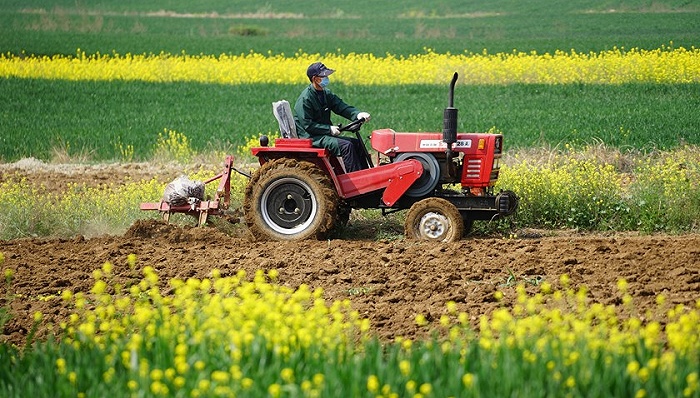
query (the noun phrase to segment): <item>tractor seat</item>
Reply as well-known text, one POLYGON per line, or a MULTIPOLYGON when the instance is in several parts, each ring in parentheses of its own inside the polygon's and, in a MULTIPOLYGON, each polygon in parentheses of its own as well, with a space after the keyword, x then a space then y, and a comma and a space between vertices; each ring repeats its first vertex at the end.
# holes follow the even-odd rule
POLYGON ((296 130, 296 126, 289 101, 281 100, 272 103, 273 113, 278 122, 281 136, 284 138, 298 138, 296 130))

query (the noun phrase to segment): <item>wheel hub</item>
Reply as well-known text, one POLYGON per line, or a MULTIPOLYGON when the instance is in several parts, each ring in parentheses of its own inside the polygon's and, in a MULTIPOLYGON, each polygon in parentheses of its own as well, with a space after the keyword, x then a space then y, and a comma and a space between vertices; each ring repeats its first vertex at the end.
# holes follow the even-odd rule
POLYGON ((435 212, 429 212, 421 217, 418 227, 419 232, 422 238, 433 240, 441 240, 445 233, 446 233, 449 226, 449 221, 446 216, 435 212))
POLYGON ((317 204, 314 197, 310 193, 309 187, 295 179, 288 178, 277 180, 266 189, 261 199, 261 206, 262 216, 266 223, 274 230, 279 233, 288 234, 293 234, 305 228, 311 222, 317 210, 317 204))
POLYGON ((297 215, 301 213, 301 209, 297 206, 297 202, 294 197, 293 195, 289 194, 284 202, 283 206, 279 209, 279 214, 293 214, 297 215))

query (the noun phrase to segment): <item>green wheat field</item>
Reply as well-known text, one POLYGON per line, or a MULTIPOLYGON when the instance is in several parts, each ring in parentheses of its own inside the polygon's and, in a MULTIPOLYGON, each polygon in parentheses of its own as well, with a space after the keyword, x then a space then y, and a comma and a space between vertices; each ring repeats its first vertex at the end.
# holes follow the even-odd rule
MULTIPOLYGON (((351 7, 315 7, 313 2, 297 1, 261 5, 243 1, 207 2, 206 6, 173 1, 148 6, 139 2, 101 3, 82 6, 72 1, 53 1, 50 6, 40 1, 5 1, 0 7, 0 51, 8 55, 73 56, 79 50, 89 54, 200 54, 211 55, 252 53, 293 56, 300 51, 309 54, 362 54, 406 56, 425 53, 427 49, 441 53, 490 53, 575 51, 582 53, 622 49, 694 48, 700 35, 699 6, 693 2, 598 1, 590 2, 535 2, 526 6, 510 0, 491 3, 440 1, 425 5, 415 0, 398 5, 359 1, 351 7)), ((133 145, 135 160, 149 159, 160 132, 167 128, 187 135, 193 148, 236 147, 247 139, 278 130, 269 104, 282 98, 294 100, 305 84, 199 84, 191 82, 152 83, 136 81, 74 81, 7 77, 0 80, 0 160, 9 162, 30 156, 49 161, 55 148, 98 161, 122 160, 115 144, 133 145)), ((697 81, 684 84, 480 84, 457 85, 455 105, 460 110, 459 131, 488 131, 492 126, 507 135, 506 148, 555 147, 568 143, 602 143, 615 147, 644 149, 668 149, 700 142, 700 86, 697 81)), ((440 131, 450 73, 441 85, 347 85, 337 81, 333 87, 345 100, 373 113, 372 128, 392 128, 397 131, 440 131)), ((303 76, 304 69, 286 72, 303 76)))

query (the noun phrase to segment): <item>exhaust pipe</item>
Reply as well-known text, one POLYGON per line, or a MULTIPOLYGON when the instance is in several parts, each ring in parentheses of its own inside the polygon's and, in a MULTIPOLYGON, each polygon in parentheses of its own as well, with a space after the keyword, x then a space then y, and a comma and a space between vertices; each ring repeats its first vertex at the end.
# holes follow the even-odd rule
POLYGON ((454 108, 454 88, 459 74, 455 72, 450 83, 448 107, 444 110, 443 125, 443 140, 447 145, 446 153, 447 157, 447 164, 450 165, 454 156, 454 153, 451 147, 457 142, 457 125, 458 109, 454 108))

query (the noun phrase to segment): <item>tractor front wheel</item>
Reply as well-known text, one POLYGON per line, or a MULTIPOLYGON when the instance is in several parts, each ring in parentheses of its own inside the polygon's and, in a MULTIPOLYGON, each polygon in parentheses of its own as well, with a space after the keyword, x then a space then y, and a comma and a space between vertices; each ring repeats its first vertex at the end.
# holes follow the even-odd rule
POLYGON ((322 170, 312 163, 290 159, 278 159, 264 164, 252 177, 246 189, 244 208, 246 224, 255 238, 260 239, 283 240, 324 239, 333 229, 337 220, 338 196, 329 178, 322 170))
POLYGON ((412 205, 407 214, 405 224, 405 236, 412 239, 442 242, 455 242, 460 240, 463 234, 464 225, 462 217, 456 206, 443 198, 426 198, 412 205))

